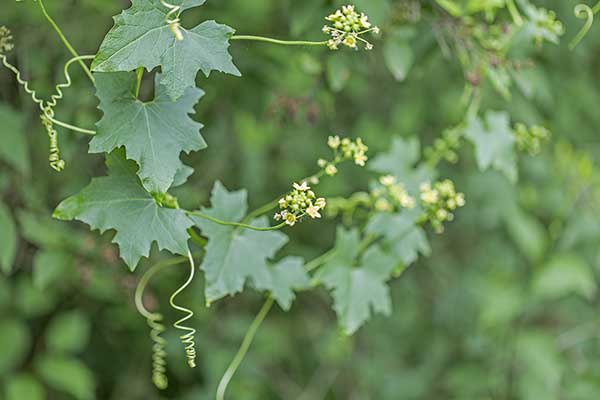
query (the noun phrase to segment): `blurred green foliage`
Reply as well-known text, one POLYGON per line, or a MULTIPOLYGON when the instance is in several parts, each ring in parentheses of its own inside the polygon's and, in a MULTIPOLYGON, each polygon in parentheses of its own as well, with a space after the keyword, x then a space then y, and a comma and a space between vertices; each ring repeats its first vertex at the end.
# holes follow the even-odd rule
MULTIPOLYGON (((512 87, 496 68, 480 84, 483 110, 505 110, 513 121, 547 126, 554 134, 539 156, 519 155, 519 180, 512 184, 501 172, 477 172, 478 158, 468 142, 459 149, 459 164, 441 163, 439 175, 452 177, 469 201, 443 235, 433 236, 431 257, 421 259, 392 283, 393 311, 389 317, 377 316, 350 338, 338 326, 325 289, 299 295, 290 313, 272 311, 230 387, 230 399, 363 399, 594 400, 600 392, 600 327, 597 277, 600 272, 600 182, 598 130, 600 26, 594 26, 580 45, 570 52, 564 40, 538 48, 524 42, 511 47, 511 53, 533 64, 512 78, 512 87)), ((5 69, 0 74, 0 269, 0 400, 72 399, 211 399, 221 376, 263 299, 252 291, 204 309, 202 278, 182 296, 182 302, 194 306, 199 368, 188 370, 175 330, 167 330, 170 387, 159 394, 151 383, 151 344, 145 320, 134 311, 133 291, 148 262, 131 275, 120 261, 110 233, 99 236, 82 224, 54 222, 49 216, 59 201, 86 185, 90 176, 104 175, 104 158, 87 153, 87 138, 64 134, 60 138, 67 169, 58 175, 47 166, 47 143, 36 111, 5 69)), ((367 12, 384 33, 372 53, 330 52, 308 48, 274 47, 258 43, 234 43, 231 50, 244 78, 218 75, 196 82, 206 93, 194 118, 207 124, 203 132, 210 149, 184 157, 196 170, 188 184, 174 191, 184 207, 207 203, 213 181, 218 178, 229 188, 249 188, 252 206, 260 205, 287 189, 290 181, 313 171, 315 159, 326 155, 326 136, 342 132, 363 138, 373 153, 388 152, 395 136, 416 136, 425 147, 463 119, 461 96, 467 75, 441 35, 450 17, 428 12, 434 1, 398 0, 356 0, 356 5, 367 12)), ((321 40, 322 18, 342 3, 326 0, 231 0, 226 2, 210 1, 201 9, 184 14, 184 22, 213 18, 236 28, 238 33, 321 40)), ((37 89, 49 95, 68 56, 32 2, 7 2, 3 5, 0 23, 14 31, 16 62, 37 89)), ((123 0, 49 0, 47 6, 80 53, 93 55, 116 14, 130 3, 123 0)), ((57 111, 63 119, 91 128, 101 115, 84 75, 77 70, 73 87, 57 111)), ((326 222, 299 225, 286 252, 312 258, 333 246, 336 223, 326 222)), ((145 303, 163 309, 168 323, 179 317, 167 309, 166 298, 185 279, 185 268, 173 267, 154 280, 145 303)), ((324 183, 322 195, 347 196, 368 186, 366 171, 341 170, 341 178, 324 183)), ((436 2, 451 13, 487 11, 484 19, 503 12, 504 1, 452 1, 436 2)), ((557 12, 570 40, 582 24, 573 15, 574 1, 548 0, 535 2, 557 12)))

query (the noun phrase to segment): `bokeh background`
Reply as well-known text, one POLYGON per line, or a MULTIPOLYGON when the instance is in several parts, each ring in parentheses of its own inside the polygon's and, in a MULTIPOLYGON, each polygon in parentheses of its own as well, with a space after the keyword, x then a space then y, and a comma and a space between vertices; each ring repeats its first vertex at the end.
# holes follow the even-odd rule
MULTIPOLYGON (((600 272, 599 170, 600 26, 594 26, 581 45, 571 52, 566 45, 582 24, 573 15, 574 0, 535 1, 555 11, 567 30, 563 42, 526 53, 534 65, 507 98, 482 82, 483 110, 508 110, 513 120, 546 125, 554 135, 538 157, 520 156, 520 179, 515 185, 496 172, 478 173, 471 144, 463 144, 457 165, 441 164, 440 175, 454 179, 468 203, 443 235, 430 234, 434 255, 421 259, 392 284, 394 313, 389 318, 375 317, 353 337, 345 337, 336 323, 329 295, 322 289, 300 294, 290 313, 273 309, 229 389, 229 399, 366 400, 452 399, 593 400, 600 396, 600 321, 597 277, 600 272)), ((140 275, 152 262, 146 261, 132 274, 119 259, 110 233, 89 232, 84 224, 55 222, 49 217, 57 203, 86 185, 91 177, 105 174, 102 156, 87 154, 87 138, 64 133, 59 137, 67 169, 58 175, 47 166, 47 140, 35 108, 6 69, 0 69, 0 261, 8 263, 9 220, 14 220, 19 246, 9 274, 0 274, 0 400, 73 399, 211 399, 220 378, 264 298, 251 291, 204 308, 202 277, 180 299, 197 313, 191 323, 197 329, 198 369, 188 370, 175 330, 167 330, 170 387, 159 394, 150 380, 151 343, 146 322, 135 310, 132 295, 140 275)), ((185 208, 206 205, 213 182, 218 178, 230 188, 249 188, 251 205, 261 205, 289 187, 291 181, 314 172, 316 158, 327 155, 326 138, 333 133, 363 137, 372 155, 388 149, 393 136, 417 136, 425 146, 462 119, 463 69, 435 38, 436 19, 421 11, 430 1, 396 0, 355 0, 385 32, 371 53, 282 47, 246 42, 233 42, 231 51, 244 78, 214 74, 209 81, 199 76, 198 85, 208 93, 196 109, 209 149, 184 158, 196 171, 188 184, 174 192, 185 208), (407 61, 391 68, 386 50, 407 61)), ((322 41, 322 18, 342 3, 323 0, 214 0, 184 16, 184 24, 214 18, 242 33, 322 41)), ((0 9, 0 24, 13 30, 16 46, 12 57, 36 89, 49 96, 53 82, 62 80, 62 65, 69 57, 33 2, 5 0, 0 9)), ((94 54, 117 13, 130 2, 111 0, 46 0, 47 7, 81 54, 94 54)), ((78 69, 73 67, 75 83, 56 112, 62 119, 91 128, 100 116, 93 90, 78 69)), ((311 259, 333 246, 336 220, 299 225, 285 251, 311 259)), ((149 307, 160 307, 171 323, 178 316, 167 307, 168 295, 185 279, 186 269, 174 267, 153 281, 146 300, 149 307)), ((324 184, 323 195, 345 196, 368 187, 367 172, 350 166, 324 184)))

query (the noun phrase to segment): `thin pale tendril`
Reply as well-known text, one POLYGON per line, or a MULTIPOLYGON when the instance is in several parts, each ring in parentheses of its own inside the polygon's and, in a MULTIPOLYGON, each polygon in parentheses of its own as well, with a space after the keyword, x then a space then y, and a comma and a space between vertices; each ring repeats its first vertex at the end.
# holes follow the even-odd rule
POLYGON ((160 2, 163 6, 169 10, 165 18, 165 22, 168 24, 170 29, 173 33, 178 41, 183 41, 183 35, 181 31, 180 19, 180 15, 182 10, 181 6, 174 5, 169 3, 164 0, 160 0, 160 2))
POLYGON ((166 329, 163 323, 163 315, 159 313, 153 313, 147 310, 143 303, 143 295, 146 287, 151 279, 165 268, 185 262, 188 258, 177 258, 157 263, 147 270, 140 280, 135 292, 135 304, 138 311, 147 321, 148 326, 151 328, 150 336, 153 343, 152 352, 152 380, 154 384, 158 389, 163 390, 168 387, 168 379, 166 375, 166 371, 167 363, 166 358, 167 354, 165 350, 166 344, 166 340, 160 336, 166 329))
POLYGON ((252 323, 244 337, 244 338, 237 353, 225 372, 219 383, 216 394, 216 400, 224 400, 227 388, 231 380, 247 353, 259 328, 269 312, 273 305, 274 301, 272 297, 269 297, 265 302, 252 323))
POLYGON ((190 274, 186 282, 172 294, 169 300, 171 307, 177 310, 187 314, 187 315, 174 323, 173 326, 180 330, 189 332, 179 337, 181 341, 185 346, 185 350, 188 364, 190 368, 196 368, 196 353, 194 337, 196 332, 196 330, 190 327, 183 325, 182 324, 193 317, 194 315, 193 311, 178 305, 174 303, 175 298, 189 286, 194 279, 195 271, 195 264, 191 253, 188 249, 188 256, 190 268, 190 274))
POLYGON ((72 80, 69 72, 69 68, 74 62, 82 60, 88 60, 94 58, 94 56, 78 56, 71 59, 65 64, 64 73, 66 83, 60 84, 55 86, 57 94, 51 96, 51 100, 47 102, 39 98, 37 92, 30 87, 28 81, 24 80, 19 70, 7 60, 6 55, 0 53, 0 59, 3 65, 13 73, 18 84, 22 86, 24 91, 29 95, 34 103, 38 104, 41 111, 48 120, 55 124, 76 132, 89 135, 96 135, 95 131, 82 128, 61 121, 54 118, 54 113, 49 111, 48 107, 52 108, 56 106, 57 101, 63 98, 62 89, 65 89, 71 86, 72 80))
POLYGON ((579 4, 575 6, 574 11, 574 15, 579 19, 585 19, 584 25, 578 33, 569 44, 569 48, 572 50, 579 44, 588 33, 592 26, 594 21, 594 15, 600 11, 600 1, 593 8, 585 4, 579 4))
POLYGON ((54 109, 59 101, 64 97, 63 90, 71 86, 72 80, 69 71, 69 67, 75 62, 92 59, 95 56, 79 56, 71 58, 65 65, 63 71, 66 82, 55 85, 56 93, 51 96, 49 101, 45 101, 38 97, 38 93, 29 86, 29 82, 23 79, 20 70, 10 63, 5 54, 0 54, 0 59, 3 65, 13 73, 17 82, 31 98, 33 102, 39 106, 41 113, 41 118, 42 124, 46 130, 49 141, 49 164, 51 168, 60 173, 65 167, 65 161, 61 159, 58 138, 58 133, 53 125, 58 125, 73 131, 94 136, 95 131, 85 129, 61 121, 54 118, 55 114, 54 109))

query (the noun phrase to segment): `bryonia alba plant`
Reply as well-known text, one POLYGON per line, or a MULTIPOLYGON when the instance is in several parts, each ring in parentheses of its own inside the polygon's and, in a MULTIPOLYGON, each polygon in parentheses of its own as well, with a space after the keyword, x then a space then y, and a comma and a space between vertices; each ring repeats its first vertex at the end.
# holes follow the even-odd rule
MULTIPOLYGON (((114 17, 114 24, 94 55, 79 55, 47 11, 42 0, 35 2, 72 57, 64 66, 64 82, 55 85, 55 93, 45 100, 30 85, 10 58, 16 40, 7 27, 0 27, 0 60, 38 107, 42 125, 49 139, 49 166, 59 173, 70 165, 60 154, 59 134, 70 132, 90 136, 89 152, 105 154, 108 174, 93 178, 88 186, 56 206, 53 216, 60 220, 85 222, 93 230, 116 232, 112 241, 119 247, 120 256, 132 272, 149 257, 152 244, 174 256, 148 268, 140 279, 135 296, 136 307, 149 323, 153 345, 152 380, 159 390, 168 387, 163 316, 146 309, 142 295, 153 277, 168 267, 189 263, 189 278, 171 295, 169 302, 183 317, 173 325, 179 330, 189 367, 196 367, 195 329, 189 326, 193 311, 177 303, 176 298, 189 286, 199 267, 204 274, 206 306, 250 288, 265 293, 266 301, 250 327, 242 345, 218 386, 217 399, 224 399, 227 386, 247 352, 255 333, 275 302, 285 311, 289 310, 297 292, 322 286, 330 291, 341 328, 351 335, 375 313, 390 314, 391 308, 388 283, 421 257, 431 254, 426 228, 440 235, 465 205, 465 197, 450 178, 440 178, 437 166, 443 161, 456 164, 465 138, 474 145, 476 163, 481 170, 495 168, 514 182, 518 177, 517 150, 537 155, 550 134, 546 128, 511 122, 508 113, 489 110, 480 114, 482 79, 487 78, 501 95, 508 99, 515 71, 533 67, 529 61, 509 58, 509 48, 517 35, 539 46, 546 42, 557 43, 564 30, 553 12, 534 6, 529 1, 471 2, 436 0, 430 12, 442 16, 437 31, 440 43, 454 54, 465 72, 465 106, 462 120, 442 133, 441 137, 423 151, 417 138, 394 137, 390 150, 371 157, 363 140, 325 131, 323 145, 331 150, 331 159, 315 159, 316 171, 307 166, 305 176, 290 177, 290 186, 272 194, 273 200, 254 210, 248 210, 248 191, 227 189, 216 177, 204 176, 205 180, 215 180, 209 205, 198 204, 195 210, 182 209, 170 190, 184 184, 195 171, 180 160, 181 154, 205 150, 209 146, 200 133, 204 126, 193 118, 195 106, 210 89, 210 80, 204 80, 204 89, 195 86, 198 73, 208 78, 215 72, 243 77, 228 50, 233 43, 246 40, 286 46, 311 46, 335 51, 354 50, 357 64, 364 60, 362 50, 372 50, 386 32, 371 23, 367 14, 348 4, 324 17, 325 26, 314 36, 323 40, 285 40, 253 35, 238 35, 233 28, 210 20, 185 28, 181 19, 183 12, 203 5, 207 0, 133 0, 131 7, 114 17), (95 90, 103 116, 94 127, 80 127, 60 119, 54 110, 71 84, 70 68, 77 62, 95 90), (320 218, 332 218, 341 217, 333 249, 307 262, 300 256, 278 256, 299 223, 317 225, 320 218), (364 168, 372 174, 372 183, 364 191, 326 199, 318 193, 321 180, 335 178, 341 168, 364 168), (148 102, 139 99, 144 76, 154 73, 154 98, 148 102)), ((587 18, 585 32, 599 7, 578 6, 576 14, 587 18)), ((583 38, 584 32, 575 38, 575 44, 583 38)))

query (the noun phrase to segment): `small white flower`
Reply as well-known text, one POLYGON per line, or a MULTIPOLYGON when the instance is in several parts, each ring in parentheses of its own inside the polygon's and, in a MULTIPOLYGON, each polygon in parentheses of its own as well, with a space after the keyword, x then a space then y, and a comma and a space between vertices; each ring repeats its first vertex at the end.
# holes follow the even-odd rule
POLYGON ((306 191, 310 190, 310 188, 307 183, 306 181, 305 181, 300 184, 300 185, 296 183, 293 184, 294 189, 300 191, 306 191))
POLYGON ((440 221, 445 221, 448 217, 448 211, 442 208, 437 211, 436 216, 440 221))
POLYGON ((400 199, 400 205, 404 208, 412 209, 415 205, 415 199, 407 194, 404 194, 400 199))
POLYGON ((336 149, 340 146, 341 142, 340 137, 336 135, 337 136, 329 136, 328 141, 328 145, 330 148, 335 150, 336 149))
POLYGON ((324 159, 319 159, 317 163, 320 168, 324 168, 327 164, 327 161, 324 159))
POLYGON ((422 192, 421 195, 421 200, 427 204, 434 204, 438 202, 439 198, 439 194, 437 190, 433 189, 434 190, 427 190, 422 192))
POLYGON ((315 203, 315 206, 319 208, 320 209, 324 209, 326 206, 326 199, 324 198, 318 198, 315 203))
POLYGON ((392 175, 384 175, 386 176, 381 176, 379 180, 382 185, 387 186, 391 186, 395 184, 396 182, 396 178, 392 175))
POLYGON ((306 212, 312 219, 321 218, 321 214, 319 212, 319 208, 315 206, 309 206, 306 210, 306 212))
POLYGON ((278 203, 281 208, 285 208, 287 203, 286 199, 282 198, 281 198, 278 203))
POLYGON ((274 218, 276 221, 280 221, 282 218, 281 214, 280 213, 276 213, 274 216, 274 218))
POLYGON ((325 169, 325 173, 329 176, 333 176, 337 174, 338 170, 336 166, 332 164, 329 164, 325 169))
POLYGON ((388 212, 393 211, 393 208, 389 201, 384 198, 379 198, 375 203, 375 208, 377 211, 388 212))
POLYGON ((297 219, 295 215, 291 213, 286 213, 286 215, 284 216, 286 224, 290 226, 294 226, 297 221, 297 219))
POLYGON ((366 162, 368 159, 368 157, 363 153, 356 153, 354 157, 354 161, 356 165, 363 166, 365 166, 366 162))
POLYGON ((458 207, 463 207, 466 203, 465 198, 463 193, 458 193, 455 198, 456 203, 458 207))

